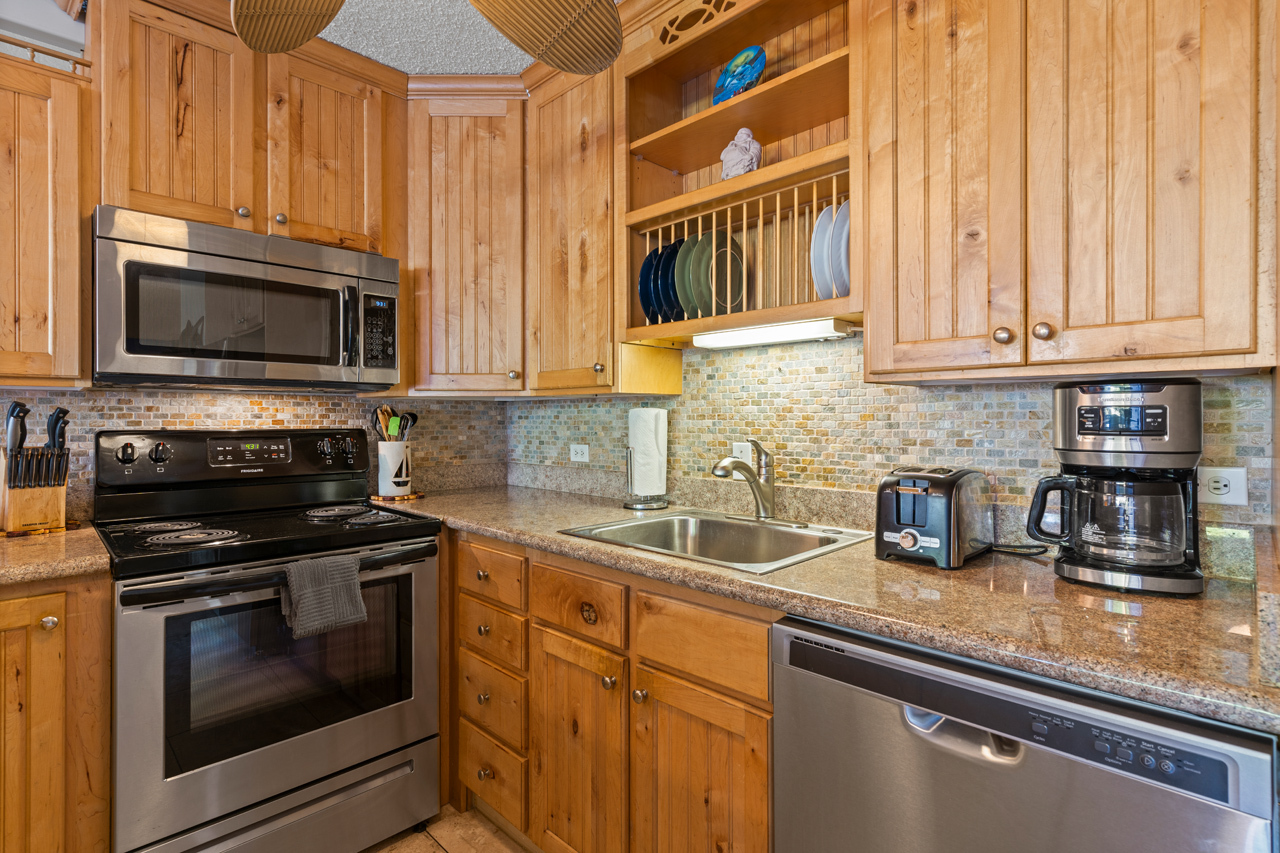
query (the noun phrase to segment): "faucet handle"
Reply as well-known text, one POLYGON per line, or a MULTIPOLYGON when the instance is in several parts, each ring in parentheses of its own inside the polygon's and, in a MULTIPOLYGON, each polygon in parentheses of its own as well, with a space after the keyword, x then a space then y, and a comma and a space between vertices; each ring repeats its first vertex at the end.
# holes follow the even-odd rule
POLYGON ((754 448, 757 454, 758 464, 760 470, 771 467, 773 462, 773 457, 764 447, 760 442, 754 439, 748 439, 748 443, 754 448))

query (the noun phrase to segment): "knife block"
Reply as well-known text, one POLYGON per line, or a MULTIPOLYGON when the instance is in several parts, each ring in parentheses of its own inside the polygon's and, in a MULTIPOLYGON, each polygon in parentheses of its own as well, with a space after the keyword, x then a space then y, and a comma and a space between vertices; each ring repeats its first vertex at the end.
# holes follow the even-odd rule
POLYGON ((9 453, 5 450, 0 456, 0 513, 5 533, 9 535, 63 531, 66 527, 66 485, 31 488, 8 488, 9 453))

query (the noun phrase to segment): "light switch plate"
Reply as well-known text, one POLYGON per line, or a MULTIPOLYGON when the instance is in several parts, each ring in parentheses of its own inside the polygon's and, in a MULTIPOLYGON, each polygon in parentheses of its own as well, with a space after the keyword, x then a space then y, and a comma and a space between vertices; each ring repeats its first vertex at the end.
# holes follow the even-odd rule
POLYGON ((589 446, 584 444, 570 444, 570 462, 589 463, 589 446))
MULTIPOLYGON (((754 463, 752 447, 748 442, 732 442, 732 455, 750 465, 754 463)), ((733 480, 744 481, 746 479, 742 474, 735 471, 733 475, 733 480)))
POLYGON ((1214 504, 1240 506, 1248 506, 1247 468, 1230 468, 1200 467, 1198 471, 1198 502, 1202 504, 1214 504))

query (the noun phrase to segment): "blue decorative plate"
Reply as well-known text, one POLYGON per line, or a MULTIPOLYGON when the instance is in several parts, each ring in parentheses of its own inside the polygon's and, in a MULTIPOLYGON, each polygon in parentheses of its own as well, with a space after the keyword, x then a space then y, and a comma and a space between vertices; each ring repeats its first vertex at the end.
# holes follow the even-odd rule
POLYGON ((655 279, 657 283, 655 290, 662 305, 664 317, 669 320, 680 321, 686 318, 683 308, 679 300, 675 282, 675 265, 678 254, 685 241, 681 238, 666 246, 659 257, 655 279))
POLYGON ((713 97, 714 106, 755 87, 759 82, 764 72, 766 64, 766 54, 761 46, 753 46, 742 51, 731 60, 718 79, 713 97))
POLYGON ((661 316, 655 301, 652 289, 652 283, 658 258, 661 252, 661 247, 651 251, 644 259, 638 279, 638 291, 642 309, 649 323, 654 324, 661 322, 661 316))

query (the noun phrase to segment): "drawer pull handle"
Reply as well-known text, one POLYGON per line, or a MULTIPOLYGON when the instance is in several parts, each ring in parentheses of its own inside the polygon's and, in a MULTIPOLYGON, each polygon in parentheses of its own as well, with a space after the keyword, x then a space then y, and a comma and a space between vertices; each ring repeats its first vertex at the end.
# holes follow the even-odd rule
POLYGON ((600 374, 604 372, 605 366, 601 363, 595 363, 592 368, 594 373, 600 374))
POLYGON ((602 685, 605 690, 612 690, 617 684, 617 677, 604 676, 601 680, 602 685))
POLYGON ((482 569, 478 569, 476 575, 477 579, 482 582, 489 580, 489 572, 482 569))
POLYGON ((482 706, 488 702, 490 698, 490 694, 486 693, 480 693, 477 697, 477 703, 482 706))
POLYGON ((478 780, 482 782, 494 778, 494 774, 492 770, 488 768, 482 768, 478 770, 477 775, 478 780))
POLYGON ((598 623, 599 618, 596 608, 590 602, 583 602, 580 606, 580 614, 586 624, 594 626, 598 623))
POLYGON ((478 635, 481 637, 485 637, 489 635, 491 630, 491 627, 487 625, 480 625, 477 629, 478 635))
POLYGON ((275 218, 276 222, 283 225, 288 223, 288 218, 286 214, 282 213, 278 213, 275 218))
POLYGON ((649 694, 646 690, 638 689, 633 691, 632 695, 633 701, 637 704, 643 704, 647 699, 649 694))
POLYGON ((1035 338, 1042 341, 1046 341, 1052 338, 1054 333, 1054 329, 1050 324, 1041 322, 1036 324, 1032 329, 1032 333, 1035 338))
POLYGON ((996 329, 993 333, 992 337, 995 342, 1001 344, 1008 344, 1012 342, 1014 338, 1013 332, 1008 328, 1003 326, 996 329))
POLYGON ((54 616, 46 616, 41 619, 39 624, 43 630, 50 631, 57 627, 59 623, 59 619, 54 616))
POLYGON ((246 206, 241 206, 236 211, 238 215, 242 218, 249 218, 251 215, 251 210, 246 206))

